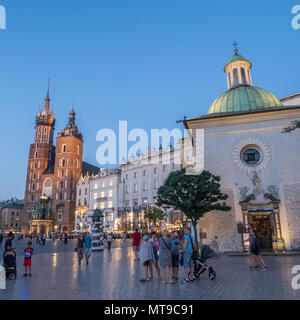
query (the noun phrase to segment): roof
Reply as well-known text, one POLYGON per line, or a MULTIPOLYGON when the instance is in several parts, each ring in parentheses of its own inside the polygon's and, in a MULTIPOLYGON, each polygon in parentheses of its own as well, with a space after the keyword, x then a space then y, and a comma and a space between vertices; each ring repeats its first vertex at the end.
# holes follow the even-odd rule
POLYGON ((183 120, 180 121, 184 123, 191 121, 194 121, 208 119, 221 118, 234 116, 238 116, 242 115, 260 113, 267 112, 271 112, 285 110, 300 109, 300 105, 298 106, 281 106, 267 109, 259 110, 248 111, 232 112, 225 113, 207 114, 199 117, 191 118, 186 118, 183 120))
POLYGON ((100 170, 100 168, 88 163, 83 161, 82 164, 82 175, 85 176, 87 174, 91 175, 94 174, 98 174, 100 170))
POLYGON ((218 97, 211 106, 206 114, 213 114, 234 112, 249 111, 257 111, 277 107, 282 106, 282 104, 277 97, 270 92, 264 89, 247 85, 244 85, 232 88, 218 97))
POLYGON ((225 70, 227 66, 231 63, 238 61, 245 61, 249 63, 250 65, 251 66, 252 66, 250 62, 245 58, 241 55, 236 53, 236 54, 231 57, 225 67, 225 70))

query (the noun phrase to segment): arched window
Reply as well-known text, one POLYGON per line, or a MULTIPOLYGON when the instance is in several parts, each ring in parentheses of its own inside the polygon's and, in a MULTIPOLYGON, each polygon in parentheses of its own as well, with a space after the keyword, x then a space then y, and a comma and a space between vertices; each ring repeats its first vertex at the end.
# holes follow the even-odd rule
POLYGON ((38 157, 38 152, 35 152, 35 154, 34 158, 37 159, 38 157))
POLYGON ((229 86, 231 87, 232 86, 231 79, 231 72, 228 73, 229 86))
POLYGON ((35 184, 33 184, 32 187, 32 191, 35 191, 35 184))
POLYGON ((67 152, 66 151, 66 145, 63 145, 63 153, 67 152))
POLYGON ((242 84, 245 85, 246 84, 245 69, 243 68, 241 68, 241 70, 242 84))
POLYGON ((80 149, 78 145, 77 147, 77 154, 81 153, 80 152, 80 149))
POLYGON ((234 85, 236 88, 239 84, 238 77, 238 69, 235 68, 233 71, 233 75, 234 85))
POLYGON ((66 160, 64 158, 62 161, 62 166, 64 167, 66 164, 66 160))

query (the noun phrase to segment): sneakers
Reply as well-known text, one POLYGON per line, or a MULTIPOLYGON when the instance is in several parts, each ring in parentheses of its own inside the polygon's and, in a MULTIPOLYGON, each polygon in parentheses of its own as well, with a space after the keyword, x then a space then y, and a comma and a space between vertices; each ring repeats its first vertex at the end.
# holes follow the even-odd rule
POLYGON ((150 279, 148 278, 143 278, 139 280, 142 282, 150 281, 150 279))
POLYGON ((26 272, 23 276, 23 277, 27 277, 27 273, 26 272))
POLYGON ((267 271, 267 266, 263 266, 265 267, 262 267, 261 271, 267 271))
POLYGON ((183 279, 181 282, 183 284, 192 282, 189 280, 191 279, 183 279))
POLYGON ((246 271, 252 271, 252 267, 248 266, 246 267, 246 271))

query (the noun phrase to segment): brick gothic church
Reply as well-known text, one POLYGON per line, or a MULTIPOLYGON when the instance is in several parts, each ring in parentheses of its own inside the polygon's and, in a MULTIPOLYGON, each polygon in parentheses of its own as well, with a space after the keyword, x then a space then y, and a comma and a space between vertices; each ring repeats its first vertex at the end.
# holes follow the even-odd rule
POLYGON ((56 148, 53 143, 55 120, 53 112, 50 112, 50 106, 49 87, 48 90, 44 108, 36 117, 35 136, 34 143, 30 147, 25 195, 24 215, 21 222, 23 233, 32 232, 42 233, 72 231, 74 227, 76 200, 76 185, 81 175, 91 174, 98 174, 99 168, 82 161, 83 147, 83 136, 79 131, 75 123, 75 113, 73 107, 69 115, 69 121, 64 130, 60 130, 56 139, 56 148))

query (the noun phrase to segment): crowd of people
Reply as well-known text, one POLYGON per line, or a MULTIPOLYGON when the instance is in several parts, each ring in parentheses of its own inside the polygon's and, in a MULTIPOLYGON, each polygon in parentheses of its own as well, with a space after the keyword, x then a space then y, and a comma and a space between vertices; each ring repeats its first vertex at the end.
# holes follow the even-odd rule
POLYGON ((192 255, 196 248, 195 240, 190 228, 185 228, 184 233, 181 237, 178 232, 173 232, 163 231, 162 234, 158 234, 154 231, 149 234, 144 234, 142 237, 137 228, 132 235, 132 244, 135 260, 140 261, 144 268, 144 277, 139 281, 143 282, 150 281, 153 277, 153 270, 154 268, 159 279, 162 273, 163 284, 168 284, 167 278, 169 278, 169 283, 173 284, 180 279, 178 278, 180 265, 184 268, 185 274, 185 278, 181 281, 188 283, 195 280, 194 273, 194 269, 192 261, 192 255))

